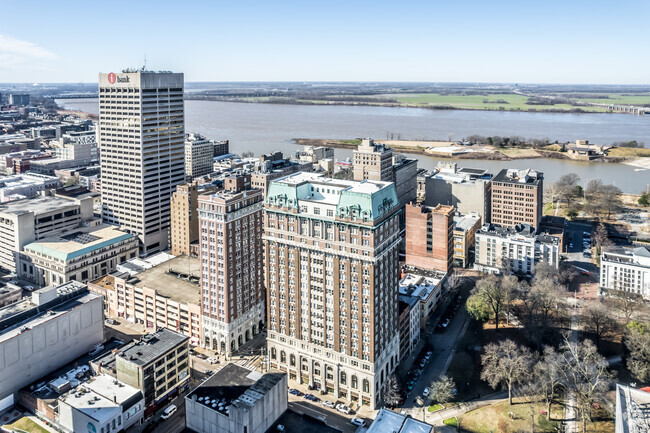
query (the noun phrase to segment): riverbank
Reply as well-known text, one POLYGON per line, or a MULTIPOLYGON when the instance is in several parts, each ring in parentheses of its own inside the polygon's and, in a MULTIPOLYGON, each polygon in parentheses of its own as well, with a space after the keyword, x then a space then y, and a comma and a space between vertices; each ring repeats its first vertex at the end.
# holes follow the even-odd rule
MULTIPOLYGON (((559 146, 555 145, 546 146, 542 148, 523 147, 497 148, 493 146, 476 144, 471 146, 462 146, 449 141, 384 140, 376 139, 376 142, 385 144, 400 152, 415 154, 447 159, 487 160, 506 161, 525 159, 554 159, 574 161, 567 153, 559 151, 559 146)), ((324 146, 355 150, 361 142, 361 139, 344 140, 340 139, 323 139, 295 138, 291 140, 299 145, 324 146)), ((587 161, 578 161, 588 163, 624 163, 644 168, 650 168, 650 157, 637 157, 637 153, 629 153, 635 156, 605 156, 587 161)), ((646 151, 650 154, 650 149, 638 149, 646 151)))

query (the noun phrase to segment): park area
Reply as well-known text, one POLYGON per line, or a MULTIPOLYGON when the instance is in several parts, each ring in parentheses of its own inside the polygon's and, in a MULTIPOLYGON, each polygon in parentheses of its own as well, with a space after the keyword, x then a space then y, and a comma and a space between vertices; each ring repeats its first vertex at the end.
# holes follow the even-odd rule
POLYGON ((2 429, 19 433, 25 432, 34 433, 50 433, 51 431, 45 428, 30 418, 26 416, 21 418, 10 424, 2 426, 2 429))

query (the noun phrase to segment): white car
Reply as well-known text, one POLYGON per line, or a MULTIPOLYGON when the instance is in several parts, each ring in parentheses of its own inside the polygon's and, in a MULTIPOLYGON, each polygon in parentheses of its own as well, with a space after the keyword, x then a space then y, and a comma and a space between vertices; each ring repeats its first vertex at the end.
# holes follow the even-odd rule
POLYGON ((206 361, 210 363, 210 364, 214 364, 218 363, 218 360, 216 358, 212 357, 211 357, 206 360, 206 361))
POLYGON ((335 404, 329 401, 325 400, 323 400, 321 404, 327 407, 331 408, 335 408, 335 404))
POLYGON ((285 426, 281 424, 280 423, 277 427, 277 431, 280 432, 284 432, 285 430, 285 426))
POLYGON ((177 410, 177 407, 173 404, 169 406, 163 411, 162 417, 161 415, 161 420, 166 420, 170 418, 177 410))
POLYGON ((336 409, 341 412, 347 414, 349 414, 351 410, 350 408, 342 404, 340 404, 336 406, 336 409))
POLYGON ((350 422, 354 425, 361 427, 364 427, 365 425, 365 421, 362 419, 354 417, 350 422))
POLYGON ((430 391, 430 390, 427 386, 423 391, 423 396, 426 397, 429 395, 430 391))

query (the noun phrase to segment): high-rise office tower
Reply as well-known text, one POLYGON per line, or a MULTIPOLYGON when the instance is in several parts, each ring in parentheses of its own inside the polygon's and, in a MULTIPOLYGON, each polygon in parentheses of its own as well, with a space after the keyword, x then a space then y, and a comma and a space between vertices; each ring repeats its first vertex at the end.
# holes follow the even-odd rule
POLYGON ((168 244, 170 221, 170 197, 176 186, 184 182, 184 134, 183 73, 139 71, 127 71, 120 73, 99 74, 99 115, 98 140, 101 157, 102 197, 102 217, 106 223, 118 225, 124 230, 138 236, 142 255, 165 249, 168 244))
POLYGON ((201 299, 203 339, 202 345, 227 356, 259 332, 264 322, 264 313, 262 231, 263 226, 262 219, 263 193, 260 189, 250 189, 250 174, 227 177, 224 182, 224 190, 210 194, 198 196, 199 227, 199 255, 201 262, 201 299))
POLYGON ((380 400, 387 378, 397 367, 399 352, 398 304, 399 264, 398 250, 400 241, 399 220, 400 210, 394 183, 378 181, 355 182, 331 179, 316 173, 296 173, 271 182, 265 203, 264 247, 265 251, 268 323, 267 342, 270 366, 288 372, 290 378, 310 385, 325 392, 375 408, 380 400))
POLYGON ((393 166, 393 150, 384 144, 377 144, 371 139, 363 139, 357 149, 353 151, 354 163, 353 175, 355 181, 368 180, 394 181, 393 166))

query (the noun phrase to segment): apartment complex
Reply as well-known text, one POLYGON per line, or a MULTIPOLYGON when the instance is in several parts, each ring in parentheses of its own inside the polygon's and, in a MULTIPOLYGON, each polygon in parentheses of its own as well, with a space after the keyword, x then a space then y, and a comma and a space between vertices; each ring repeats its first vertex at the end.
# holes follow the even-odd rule
POLYGON ((17 253, 21 251, 25 245, 34 241, 59 234, 64 231, 76 229, 83 223, 87 223, 93 219, 93 198, 89 196, 81 196, 77 198, 72 198, 48 194, 35 197, 11 202, 0 205, 0 266, 11 271, 16 271, 17 253))
POLYGON ((53 284, 61 284, 73 280, 85 283, 102 277, 115 270, 117 265, 138 255, 138 240, 133 235, 120 231, 113 226, 101 225, 95 227, 81 228, 55 236, 42 239, 25 245, 23 252, 19 254, 21 265, 17 273, 20 277, 37 285, 42 286, 53 284))
POLYGON ((622 290, 642 296, 646 300, 650 300, 650 250, 646 247, 624 248, 618 247, 608 249, 601 254, 600 289, 606 289, 622 290))
POLYGON ((465 267, 469 266, 474 261, 475 234, 481 226, 481 217, 477 214, 468 214, 470 215, 455 216, 453 220, 453 238, 454 252, 453 256, 454 262, 454 266, 465 267))
POLYGON ((430 206, 436 206, 440 204, 452 206, 461 214, 477 213, 484 223, 490 222, 490 199, 491 195, 492 175, 483 169, 469 168, 458 168, 456 163, 446 163, 440 162, 438 166, 436 172, 425 177, 425 205, 430 206))
POLYGON ((437 205, 436 207, 408 204, 406 208, 406 264, 427 270, 436 270, 446 273, 450 271, 453 265, 454 252, 453 235, 453 220, 455 209, 451 206, 437 205))
MULTIPOLYGON (((145 405, 150 408, 158 406, 177 395, 188 383, 190 379, 189 360, 189 346, 187 337, 166 329, 162 329, 152 334, 145 334, 142 338, 123 347, 115 356, 115 363, 116 379, 140 390, 144 396, 145 405)), ((105 371, 110 374, 109 370, 105 371)))
POLYGON ((507 273, 512 273, 530 277, 535 275, 535 267, 540 263, 544 263, 556 269, 559 265, 560 240, 554 236, 543 234, 535 234, 534 228, 527 224, 520 224, 513 227, 503 227, 496 225, 486 224, 476 234, 474 268, 483 272, 496 274, 507 273))
POLYGON ((263 191, 258 189, 245 189, 250 183, 250 175, 226 177, 224 184, 224 190, 198 197, 200 234, 199 243, 199 256, 201 264, 201 303, 203 334, 202 345, 224 354, 229 355, 260 331, 264 323, 264 309, 262 235, 262 221, 263 191))
POLYGON ((205 175, 212 173, 213 169, 214 145, 212 141, 197 133, 189 133, 185 139, 185 175, 188 180, 192 180, 205 175))
POLYGON ((99 75, 99 106, 98 141, 101 154, 102 188, 102 216, 105 221, 139 237, 141 256, 167 248, 170 225, 170 198, 175 186, 184 182, 184 128, 183 73, 153 72, 141 70, 99 75))
POLYGON ((145 270, 131 274, 124 272, 115 272, 89 284, 90 290, 104 296, 106 316, 122 318, 132 323, 140 323, 152 332, 164 328, 173 330, 190 338, 190 344, 199 345, 201 340, 200 288, 199 284, 200 267, 198 258, 186 256, 179 256, 145 270))
POLYGON ((398 308, 399 242, 399 208, 394 184, 380 181, 359 182, 336 180, 314 173, 299 173, 271 182, 264 208, 265 275, 267 288, 268 329, 267 343, 271 367, 287 372, 290 378, 308 384, 316 389, 374 408, 379 404, 386 379, 397 368, 399 352, 398 308))
POLYGON ((190 183, 177 186, 176 191, 172 194, 171 203, 171 254, 176 255, 191 255, 191 245, 198 242, 199 236, 198 199, 199 195, 206 194, 216 191, 218 187, 214 185, 202 185, 195 181, 190 183))
POLYGON ((0 308, 0 387, 0 411, 13 403, 15 394, 21 389, 88 352, 96 344, 104 340, 102 297, 88 291, 86 285, 76 282, 71 282, 60 286, 52 286, 33 292, 31 298, 0 308))
POLYGON ((361 143, 353 153, 353 177, 355 181, 372 180, 394 182, 393 167, 393 150, 389 147, 383 144, 375 143, 373 139, 362 139, 361 143))
POLYGON ((399 282, 399 288, 400 298, 409 297, 417 299, 420 304, 419 312, 420 314, 419 323, 422 330, 426 329, 426 324, 432 312, 436 309, 443 294, 443 287, 447 277, 447 274, 436 271, 425 271, 417 268, 405 267, 405 273, 399 282))
POLYGON ((491 222, 498 225, 512 227, 518 224, 528 224, 538 229, 542 216, 543 206, 543 173, 530 169, 523 170, 509 169, 503 169, 496 175, 492 181, 491 208, 491 222))

